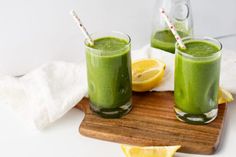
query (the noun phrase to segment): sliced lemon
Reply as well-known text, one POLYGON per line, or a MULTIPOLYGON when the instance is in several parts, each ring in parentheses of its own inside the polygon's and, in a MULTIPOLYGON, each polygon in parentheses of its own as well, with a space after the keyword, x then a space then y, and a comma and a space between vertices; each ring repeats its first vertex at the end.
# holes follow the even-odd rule
POLYGON ((132 63, 132 87, 133 91, 140 92, 148 91, 157 86, 163 78, 166 65, 166 64, 156 59, 142 59, 144 60, 139 60, 132 63))
POLYGON ((142 147, 126 145, 121 145, 121 147, 126 156, 127 157, 173 157, 176 152, 181 146, 177 145, 178 146, 162 146, 142 147))
POLYGON ((218 93, 218 104, 221 104, 230 102, 234 100, 234 99, 231 93, 228 91, 220 87, 218 93))

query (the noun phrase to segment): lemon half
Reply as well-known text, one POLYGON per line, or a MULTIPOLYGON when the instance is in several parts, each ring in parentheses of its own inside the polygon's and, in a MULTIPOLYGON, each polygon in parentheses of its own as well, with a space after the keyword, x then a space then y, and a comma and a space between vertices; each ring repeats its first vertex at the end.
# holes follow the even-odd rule
POLYGON ((177 145, 178 146, 160 146, 142 147, 126 145, 121 145, 121 147, 126 156, 127 157, 173 157, 176 152, 181 146, 177 145))
POLYGON ((232 102, 234 99, 231 93, 225 89, 224 89, 221 87, 220 86, 218 93, 218 104, 222 104, 232 102))
POLYGON ((156 59, 141 59, 143 60, 139 60, 132 63, 132 87, 133 91, 140 92, 148 91, 157 86, 163 78, 166 65, 166 64, 156 59))

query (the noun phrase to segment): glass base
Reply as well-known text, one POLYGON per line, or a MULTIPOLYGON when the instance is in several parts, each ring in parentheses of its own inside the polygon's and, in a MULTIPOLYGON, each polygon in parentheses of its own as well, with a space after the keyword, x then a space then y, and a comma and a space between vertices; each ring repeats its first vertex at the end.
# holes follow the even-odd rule
POLYGON ((104 108, 100 108, 90 102, 90 109, 95 113, 100 116, 104 118, 119 118, 125 115, 131 111, 132 107, 132 103, 131 103, 132 101, 131 100, 129 101, 125 104, 119 107, 110 109, 104 108))
POLYGON ((211 122, 216 118, 218 113, 218 109, 217 108, 212 110, 209 112, 201 114, 192 114, 186 113, 175 107, 174 110, 175 110, 177 119, 183 122, 186 122, 187 123, 200 125, 203 124, 207 124, 211 122))

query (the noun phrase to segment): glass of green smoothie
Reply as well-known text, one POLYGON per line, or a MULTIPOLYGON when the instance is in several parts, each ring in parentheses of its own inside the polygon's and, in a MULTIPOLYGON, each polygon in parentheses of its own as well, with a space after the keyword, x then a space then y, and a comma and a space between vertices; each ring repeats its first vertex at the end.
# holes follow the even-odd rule
POLYGON ((88 88, 88 92, 91 110, 101 116, 105 118, 118 118, 126 114, 130 111, 132 107, 131 98, 132 94, 131 61, 131 57, 130 53, 131 47, 131 40, 129 36, 123 33, 117 32, 110 32, 106 33, 95 33, 90 35, 94 42, 94 46, 89 44, 88 40, 85 40, 86 58, 87 68, 88 88))
POLYGON ((216 118, 218 111, 218 106, 217 101, 219 84, 221 55, 222 45, 220 42, 212 38, 194 38, 189 37, 182 39, 187 49, 181 49, 176 42, 175 61, 175 77, 174 86, 175 110, 177 118, 182 121, 194 124, 204 124, 208 123, 212 121, 216 118))

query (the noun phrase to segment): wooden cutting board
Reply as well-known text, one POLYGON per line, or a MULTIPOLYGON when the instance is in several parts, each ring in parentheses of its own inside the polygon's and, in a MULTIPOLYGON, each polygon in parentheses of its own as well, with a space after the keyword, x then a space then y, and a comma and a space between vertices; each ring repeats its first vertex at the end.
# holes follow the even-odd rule
POLYGON ((224 121, 224 117, 226 109, 226 104, 219 105, 218 117, 211 123, 206 125, 192 125, 178 121, 176 118, 173 108, 174 103, 172 92, 148 92, 146 93, 133 93, 133 109, 129 114, 119 119, 107 119, 101 118, 93 113, 89 108, 88 99, 84 98, 76 107, 84 112, 85 116, 80 126, 79 131, 82 135, 98 139, 110 141, 119 143, 143 146, 157 146, 178 145, 182 145, 180 152, 200 154, 213 154, 216 150, 219 144, 224 121))

